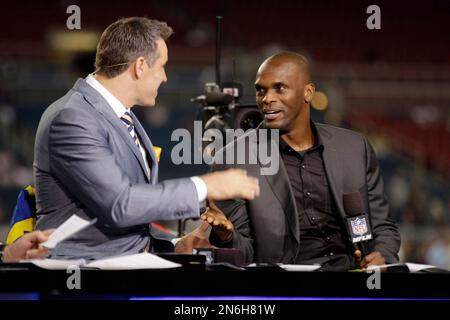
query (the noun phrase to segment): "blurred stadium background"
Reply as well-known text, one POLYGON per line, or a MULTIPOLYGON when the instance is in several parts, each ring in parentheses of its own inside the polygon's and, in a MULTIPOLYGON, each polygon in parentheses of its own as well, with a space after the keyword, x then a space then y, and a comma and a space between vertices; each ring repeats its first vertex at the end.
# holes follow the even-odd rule
POLYGON ((92 72, 95 48, 99 35, 105 27, 120 17, 131 16, 146 16, 168 22, 176 31, 169 41, 168 83, 161 87, 156 108, 137 110, 154 144, 163 147, 160 179, 200 174, 208 170, 206 165, 173 165, 170 159, 170 151, 176 143, 170 141, 171 132, 177 128, 191 129, 199 106, 188 101, 203 92, 205 82, 214 82, 215 32, 215 15, 223 16, 222 80, 241 82, 245 88, 242 102, 254 103, 254 76, 258 66, 266 57, 280 50, 292 50, 306 54, 314 64, 314 80, 318 89, 312 117, 317 121, 339 125, 365 133, 376 147, 393 215, 401 227, 402 239, 401 257, 403 261, 421 262, 450 268, 450 30, 450 2, 434 0, 423 2, 393 1, 389 2, 341 1, 209 1, 205 0, 179 1, 138 0, 134 1, 18 1, 4 1, 0 6, 0 237, 3 241, 19 190, 32 182, 32 169, 34 136, 41 114, 50 103, 66 93, 77 78, 92 72), (372 3, 381 7, 381 30, 368 30, 366 26, 366 9, 372 3), (81 9, 81 30, 66 29, 67 7, 76 3, 81 9))

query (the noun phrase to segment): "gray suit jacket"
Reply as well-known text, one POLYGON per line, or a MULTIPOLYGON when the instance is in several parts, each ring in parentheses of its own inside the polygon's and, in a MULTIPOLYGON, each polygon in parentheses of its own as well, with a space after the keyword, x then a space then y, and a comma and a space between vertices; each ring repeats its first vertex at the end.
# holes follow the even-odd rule
MULTIPOLYGON (((254 200, 248 202, 237 199, 217 203, 234 225, 235 229, 232 241, 223 244, 211 233, 210 241, 217 246, 238 248, 242 250, 247 262, 270 262, 295 263, 300 246, 299 221, 295 201, 288 176, 283 161, 279 158, 279 169, 276 175, 260 175, 261 161, 256 164, 241 164, 231 166, 247 169, 248 175, 258 177, 259 181, 261 194, 254 200)), ((345 216, 343 205, 343 194, 347 192, 359 191, 362 197, 366 212, 369 216, 372 228, 373 240, 370 244, 372 250, 380 251, 389 263, 397 262, 400 242, 400 236, 396 225, 390 218, 388 205, 383 190, 383 184, 376 157, 372 148, 366 138, 356 132, 323 124, 315 124, 324 146, 323 159, 330 189, 337 207, 339 216, 344 220, 345 216)), ((254 135, 247 139, 243 136, 225 147, 219 157, 229 149, 241 144, 248 146, 250 151, 256 153, 259 142, 258 135, 254 135)), ((215 164, 212 170, 223 170, 230 166, 215 164)))
POLYGON ((199 216, 198 195, 194 184, 189 178, 170 180, 158 183, 158 165, 151 141, 132 112, 136 131, 149 156, 148 162, 151 167, 151 176, 147 175, 143 158, 124 124, 117 116, 104 98, 83 79, 79 79, 71 90, 63 97, 48 107, 41 118, 37 132, 35 144, 34 175, 37 197, 38 229, 55 228, 74 214, 87 219, 98 218, 97 223, 58 245, 52 253, 52 258, 75 258, 96 259, 108 256, 135 253, 144 250, 150 242, 149 232, 156 237, 156 231, 149 230, 149 223, 156 220, 169 219, 181 219, 199 216))

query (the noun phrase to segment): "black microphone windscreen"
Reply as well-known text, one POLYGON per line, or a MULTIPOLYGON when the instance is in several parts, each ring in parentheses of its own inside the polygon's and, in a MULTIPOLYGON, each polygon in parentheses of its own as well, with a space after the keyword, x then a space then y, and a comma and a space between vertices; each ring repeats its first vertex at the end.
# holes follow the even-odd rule
POLYGON ((344 193, 343 198, 343 204, 345 213, 350 217, 356 216, 361 214, 364 213, 364 209, 360 193, 357 191, 356 191, 348 193, 344 193))
POLYGON ((208 105, 214 106, 221 105, 226 105, 232 102, 233 100, 233 96, 229 94, 227 94, 220 92, 207 92, 206 95, 205 103, 208 105))

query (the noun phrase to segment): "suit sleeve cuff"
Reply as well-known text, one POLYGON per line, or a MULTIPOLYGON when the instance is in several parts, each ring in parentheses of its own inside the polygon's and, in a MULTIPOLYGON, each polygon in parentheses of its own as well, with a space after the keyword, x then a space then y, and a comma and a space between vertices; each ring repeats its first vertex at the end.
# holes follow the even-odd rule
POLYGON ((191 180, 194 184, 197 191, 198 199, 198 203, 202 202, 206 199, 207 195, 207 187, 204 181, 200 178, 196 176, 192 176, 194 177, 190 177, 191 180))

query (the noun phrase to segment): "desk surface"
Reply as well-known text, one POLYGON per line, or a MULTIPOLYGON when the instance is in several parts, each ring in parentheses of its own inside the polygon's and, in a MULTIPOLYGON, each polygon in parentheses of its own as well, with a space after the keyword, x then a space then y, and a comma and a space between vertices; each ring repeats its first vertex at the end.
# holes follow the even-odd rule
POLYGON ((91 295, 107 295, 121 298, 140 297, 189 297, 212 296, 226 297, 232 296, 273 297, 292 297, 344 298, 342 299, 361 298, 378 299, 382 298, 419 299, 450 299, 450 273, 397 273, 383 272, 379 273, 380 289, 369 289, 367 283, 374 274, 362 272, 293 272, 260 270, 248 271, 183 268, 168 270, 100 271, 102 270, 80 270, 80 279, 81 289, 68 290, 67 281, 72 274, 65 271, 50 271, 33 267, 13 266, 0 266, 0 294, 36 293, 42 298, 81 297, 91 295))

